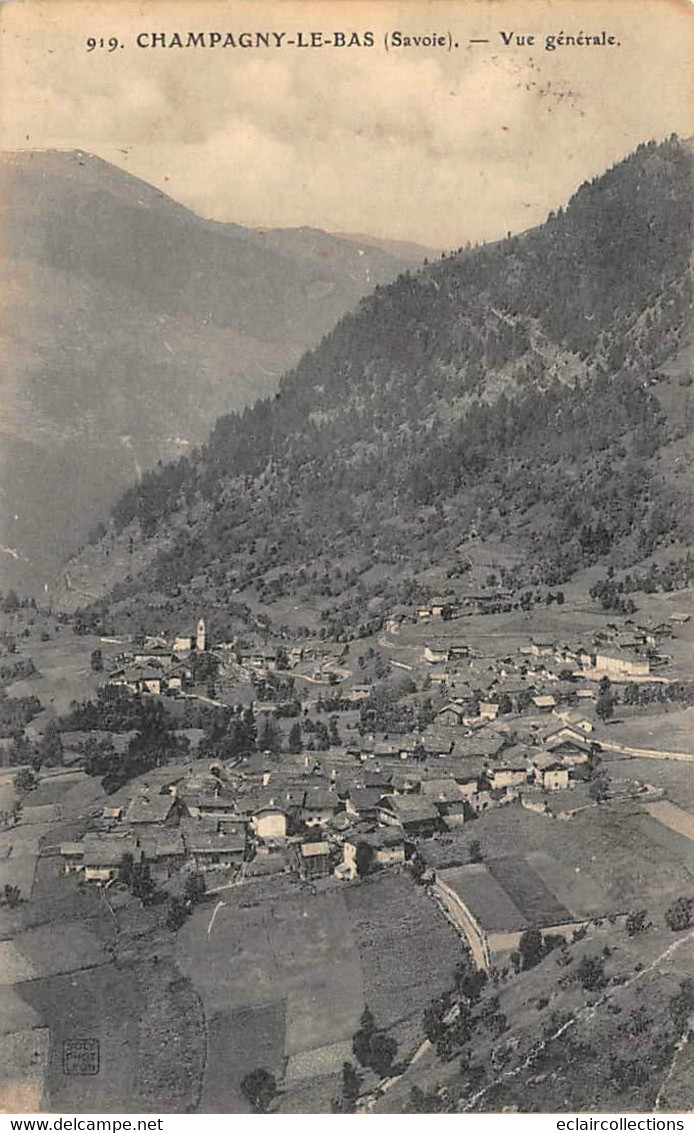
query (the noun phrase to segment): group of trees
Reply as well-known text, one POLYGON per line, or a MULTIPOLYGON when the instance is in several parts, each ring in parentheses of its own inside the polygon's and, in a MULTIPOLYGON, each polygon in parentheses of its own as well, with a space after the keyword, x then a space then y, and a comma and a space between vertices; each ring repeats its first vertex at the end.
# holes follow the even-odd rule
POLYGON ((389 1032, 378 1028, 371 1010, 367 1007, 362 1014, 358 1029, 353 1038, 352 1048, 355 1059, 362 1067, 371 1069, 380 1077, 384 1077, 391 1071, 397 1051, 397 1042, 389 1032))
MULTIPOLYGON (((576 570, 617 552, 636 559, 689 527, 687 499, 657 476, 652 458, 683 424, 668 420, 644 375, 657 374, 663 361, 678 347, 688 299, 687 234, 691 155, 675 138, 656 147, 645 147, 576 193, 568 207, 528 234, 447 258, 378 290, 345 318, 284 378, 280 395, 220 419, 201 451, 146 476, 119 501, 112 516, 116 529, 138 519, 145 538, 177 511, 191 518, 136 585, 181 585, 203 571, 220 580, 255 578, 269 597, 281 584, 264 578, 268 568, 288 588, 293 569, 331 555, 363 554, 380 563, 456 562, 458 545, 473 527, 483 537, 515 528, 543 582, 554 587, 576 570), (577 359, 568 380, 555 380, 548 361, 569 351, 577 359), (504 371, 504 394, 487 399, 488 378, 504 371), (534 346, 539 333, 550 354, 534 346)), ((330 614, 330 632, 353 631, 365 620, 350 577, 343 616, 336 607, 330 614)))
POLYGON ((564 944, 564 938, 557 934, 547 933, 543 934, 539 929, 527 929, 520 937, 518 949, 511 953, 511 962, 515 971, 525 971, 534 967, 539 963, 556 948, 564 944))
POLYGON ((599 601, 604 609, 613 609, 623 613, 634 613, 637 607, 627 596, 637 591, 649 594, 659 591, 670 592, 689 587, 694 580, 694 554, 688 552, 680 558, 672 559, 661 565, 653 562, 645 572, 626 572, 623 578, 617 580, 613 570, 608 570, 607 577, 596 582, 590 591, 590 596, 599 601))
POLYGON ((133 896, 141 901, 143 906, 149 905, 153 903, 156 891, 156 884, 151 875, 150 863, 143 854, 139 860, 135 860, 132 853, 128 852, 123 855, 118 872, 118 880, 129 889, 133 896))
POLYGON ((632 598, 623 596, 624 583, 619 583, 613 578, 606 578, 597 582, 591 587, 589 592, 591 597, 600 603, 602 610, 611 611, 627 616, 636 612, 637 608, 636 604, 632 598))
POLYGON ((41 711, 42 705, 36 696, 9 697, 4 690, 0 688, 0 737, 5 738, 12 737, 21 732, 28 723, 41 711))
POLYGON ((692 914, 694 907, 694 899, 681 896, 665 911, 665 923, 673 932, 682 931, 692 926, 692 914))
POLYGON ((190 744, 186 736, 171 730, 169 720, 160 703, 150 700, 145 702, 147 709, 138 718, 140 726, 131 737, 124 752, 117 752, 111 738, 98 739, 92 736, 86 740, 82 749, 85 769, 88 774, 101 778, 104 789, 109 793, 114 793, 132 779, 177 758, 182 758, 189 753, 190 744))
POLYGON ((174 895, 170 897, 167 913, 167 926, 174 932, 178 931, 185 922, 195 906, 204 899, 206 891, 206 884, 204 874, 196 871, 186 877, 182 896, 174 895))

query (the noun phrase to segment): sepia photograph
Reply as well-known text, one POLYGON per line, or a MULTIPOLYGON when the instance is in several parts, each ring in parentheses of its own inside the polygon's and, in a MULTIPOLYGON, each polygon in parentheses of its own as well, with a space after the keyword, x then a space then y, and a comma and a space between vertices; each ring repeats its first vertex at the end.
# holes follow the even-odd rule
POLYGON ((295 1116, 497 1115, 505 1130, 532 1114, 557 1116, 545 1129, 684 1130, 694 1108, 694 376, 692 297, 694 193, 694 7, 682 0, 1 0, 0 22, 0 1115, 54 1115, 46 1124, 14 1120, 6 1129, 176 1130, 214 1114, 295 1116))

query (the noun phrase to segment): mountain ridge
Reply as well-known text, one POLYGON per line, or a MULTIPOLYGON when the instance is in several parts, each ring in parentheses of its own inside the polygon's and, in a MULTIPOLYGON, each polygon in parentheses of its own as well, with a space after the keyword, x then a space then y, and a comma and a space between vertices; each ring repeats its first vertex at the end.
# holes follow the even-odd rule
POLYGON ((0 499, 0 543, 20 557, 0 553, 2 585, 19 585, 25 590, 48 579, 118 495, 141 471, 199 444, 218 415, 276 390, 281 375, 377 282, 391 280, 406 264, 374 249, 360 249, 328 234, 265 233, 199 217, 158 189, 99 158, 80 151, 47 150, 0 155, 1 308, 0 331, 5 353, 0 421, 3 493, 0 499))
POLYGON ((191 459, 169 467, 124 495, 114 510, 111 538, 126 530, 159 559, 126 589, 168 591, 198 578, 219 596, 252 583, 265 593, 264 574, 294 573, 323 557, 335 559, 356 554, 394 569, 426 570, 436 560, 456 571, 459 545, 472 536, 514 538, 526 559, 526 576, 553 586, 597 561, 634 562, 667 541, 691 539, 691 511, 688 505, 689 454, 670 460, 671 446, 683 444, 690 430, 691 228, 692 152, 675 138, 646 145, 583 187, 541 226, 492 245, 461 251, 375 290, 284 377, 277 397, 219 419, 208 441, 191 459))

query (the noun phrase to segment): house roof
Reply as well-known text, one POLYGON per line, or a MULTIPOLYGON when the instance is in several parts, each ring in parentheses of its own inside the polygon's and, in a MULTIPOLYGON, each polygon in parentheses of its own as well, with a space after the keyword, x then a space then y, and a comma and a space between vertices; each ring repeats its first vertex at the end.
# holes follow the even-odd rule
POLYGON ((412 795, 394 796, 390 795, 384 797, 381 804, 393 813, 402 823, 434 820, 438 819, 438 813, 433 804, 429 800, 418 795, 412 795))
POLYGON ((129 681, 149 681, 162 680, 165 676, 161 669, 145 666, 141 667, 135 666, 124 670, 124 678, 129 681))
POLYGON ((136 840, 117 836, 88 836, 83 840, 84 850, 84 866, 89 867, 112 867, 120 864, 125 854, 132 854, 135 859, 139 856, 136 840))
POLYGON ((584 740, 579 737, 572 734, 560 733, 545 740, 545 746, 549 751, 553 751, 561 747, 572 747, 580 751, 588 754, 591 750, 591 743, 584 740))
POLYGON ((306 790, 304 802, 304 808, 308 810, 334 810, 338 802, 338 798, 336 793, 321 788, 306 790))
POLYGON ((210 811, 235 809, 236 803, 236 799, 234 795, 230 793, 222 793, 212 796, 201 795, 198 799, 196 804, 210 811))
POLYGON ((506 742, 505 737, 491 730, 481 729, 471 735, 460 737, 455 744, 455 753, 462 756, 483 756, 490 757, 495 755, 502 750, 506 742))
POLYGON ((185 835, 185 848, 191 853, 237 853, 245 849, 245 836, 237 833, 229 833, 225 834, 211 834, 185 835))
POLYGON ((421 783, 421 795, 432 802, 448 802, 452 803, 461 801, 461 791, 456 781, 451 777, 443 777, 445 778, 424 780, 421 783))
POLYGON ((554 697, 550 695, 539 695, 532 698, 534 704, 538 707, 556 707, 556 701, 554 697))
POLYGON ((126 812, 126 820, 132 824, 143 823, 161 822, 165 820, 171 811, 175 801, 173 795, 165 795, 155 794, 153 795, 141 795, 133 798, 126 812))
POLYGON ((542 771, 548 771, 554 769, 561 770, 563 766, 550 752, 541 752, 531 757, 531 762, 533 766, 542 771))
POLYGON ((437 713, 437 717, 447 713, 452 713, 460 718, 465 717, 467 710, 464 706, 451 702, 442 707, 437 713))
POLYGON ((382 788, 375 788, 366 787, 362 788, 351 788, 349 794, 350 803, 356 811, 366 810, 375 808, 385 793, 382 788))
POLYGON ((403 832, 393 827, 388 827, 364 832, 355 830, 344 840, 349 844, 355 846, 361 843, 365 843, 376 849, 383 847, 391 847, 402 845, 404 839, 403 832))
POLYGON ((179 832, 166 832, 162 831, 149 836, 143 836, 138 839, 140 847, 146 857, 155 859, 160 857, 174 855, 183 855, 185 848, 183 838, 179 832))

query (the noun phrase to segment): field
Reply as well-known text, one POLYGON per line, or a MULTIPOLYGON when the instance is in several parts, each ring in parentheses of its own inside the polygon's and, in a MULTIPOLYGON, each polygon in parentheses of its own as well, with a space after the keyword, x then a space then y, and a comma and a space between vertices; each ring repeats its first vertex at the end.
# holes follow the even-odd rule
POLYGON ((242 1112, 246 1107, 237 1087, 247 1071, 261 1064, 278 1074, 284 1070, 284 1060, 305 1052, 334 1048, 332 1060, 318 1068, 322 1075, 341 1068, 340 1042, 353 1036, 363 1007, 362 974, 349 914, 342 892, 333 891, 313 896, 305 893, 245 908, 231 897, 215 911, 210 904, 198 910, 179 933, 177 945, 179 967, 191 980, 202 1001, 207 1023, 208 1050, 201 1107, 203 1112, 242 1112))
POLYGON ((487 863, 489 871, 495 879, 511 897, 514 903, 529 923, 560 923, 571 918, 570 912, 557 898, 556 894, 549 888, 540 875, 526 860, 515 856, 491 859, 487 863))
POLYGON ((325 1095, 335 1096, 342 1063, 351 1057, 351 1042, 365 1004, 371 1008, 379 1025, 392 1028, 403 1054, 419 1042, 421 1014, 433 997, 451 986, 453 970, 462 952, 461 940, 426 894, 404 874, 385 873, 366 882, 313 895, 306 893, 245 906, 231 894, 226 905, 200 907, 178 935, 177 946, 178 964, 196 988, 204 1007, 207 1035, 207 1057, 200 1110, 204 1112, 242 1112, 248 1109, 238 1087, 246 1072, 261 1064, 286 1081, 281 1110, 292 1111, 299 1094, 306 1112, 326 1111, 325 1095))
POLYGON ((7 884, 19 887, 22 897, 27 900, 32 892, 41 839, 49 832, 50 826, 37 824, 31 825, 27 824, 0 830, 0 891, 7 884))
POLYGON ((561 902, 577 913, 615 913, 654 902, 658 904, 694 890, 694 844, 658 821, 637 804, 604 804, 583 812, 568 821, 554 820, 514 806, 488 812, 458 836, 432 843, 430 851, 432 864, 469 860, 469 845, 474 839, 480 842, 485 860, 512 856, 527 857, 561 902), (562 875, 570 881, 572 874, 583 888, 566 890, 562 875))
POLYGON ((389 872, 350 887, 344 893, 356 939, 363 972, 365 1001, 373 1012, 378 1025, 393 1028, 403 1054, 421 1040, 420 1022, 423 1010, 436 995, 451 987, 453 971, 462 954, 463 946, 457 933, 443 916, 434 902, 406 874, 389 872))
POLYGON ((663 788, 669 799, 685 810, 694 811, 694 765, 679 761, 651 759, 641 759, 634 757, 608 762, 611 778, 628 779, 647 783, 663 788))
MULTIPOLYGON (((46 1109, 52 1112, 181 1112, 194 1107, 198 1098, 203 1059, 202 1016, 191 986, 170 963, 120 968, 111 963, 87 970, 33 979, 13 988, 13 997, 20 997, 31 1016, 33 1026, 42 1021, 50 1036, 43 1085, 46 1109), (64 1042, 76 1039, 96 1039, 99 1045, 100 1062, 98 1075, 66 1075, 63 1064, 64 1042)), ((53 933, 53 940, 72 938, 68 925, 53 933)), ((15 1017, 22 1017, 16 1004, 11 1004, 15 1017)))
POLYGON ((98 648, 102 650, 105 670, 109 668, 109 657, 115 656, 123 647, 119 645, 104 643, 96 636, 77 636, 68 628, 63 628, 50 641, 42 642, 33 638, 18 640, 16 657, 31 657, 38 673, 26 679, 13 683, 7 690, 10 696, 37 696, 44 708, 48 708, 57 716, 68 712, 71 701, 92 698, 98 687, 104 683, 104 674, 92 672, 90 666, 90 651, 98 648))
POLYGON ((604 733, 605 739, 623 746, 660 751, 668 751, 694 754, 694 707, 685 709, 673 709, 656 713, 630 716, 611 723, 604 733))
POLYGON ((0 1039, 0 1113, 34 1113, 43 1111, 45 1094, 43 1086, 45 1066, 48 1060, 48 1033, 46 1029, 34 1028, 3 1035, 0 1039))

